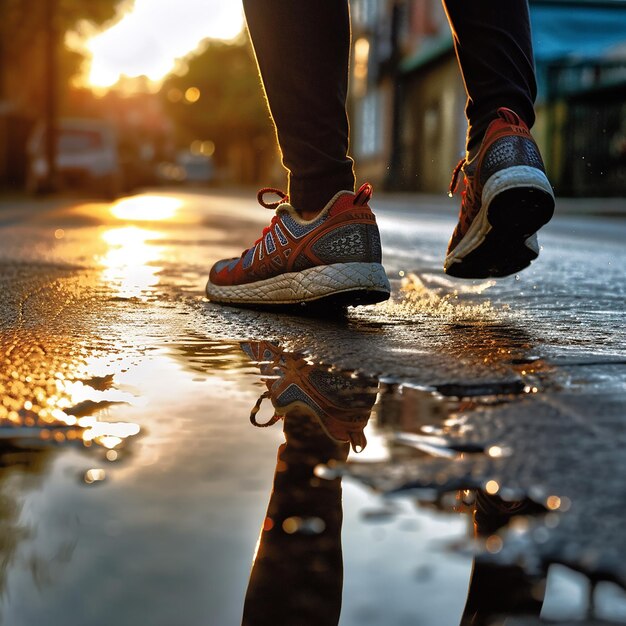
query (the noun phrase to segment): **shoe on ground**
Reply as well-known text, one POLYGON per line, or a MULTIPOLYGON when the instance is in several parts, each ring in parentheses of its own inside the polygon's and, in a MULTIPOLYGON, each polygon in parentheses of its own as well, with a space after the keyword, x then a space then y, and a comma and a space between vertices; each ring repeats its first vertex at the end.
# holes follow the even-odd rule
POLYGON ((462 160, 455 170, 450 188, 450 195, 454 194, 459 173, 463 171, 465 184, 458 223, 450 241, 443 271, 452 276, 466 278, 502 277, 514 274, 527 267, 539 254, 536 232, 552 218, 555 202, 553 190, 546 176, 544 166, 539 150, 526 125, 514 111, 500 107, 497 117, 488 127, 478 153, 470 162, 462 160))
POLYGON ((210 301, 229 304, 265 306, 323 302, 344 305, 372 304, 389 298, 390 286, 381 261, 380 236, 374 215, 368 205, 372 190, 371 185, 365 183, 356 194, 346 191, 339 191, 313 220, 305 220, 288 202, 288 197, 276 189, 262 189, 258 195, 259 203, 266 208, 275 209, 275 215, 258 240, 238 258, 228 259, 217 262, 211 270, 206 290, 210 301), (265 193, 276 193, 283 201, 268 204, 264 200, 265 193))
POLYGON ((336 443, 349 443, 355 452, 361 452, 367 444, 364 430, 377 397, 378 383, 376 379, 360 375, 354 376, 344 372, 338 372, 321 365, 312 363, 299 353, 284 351, 277 343, 266 341, 253 341, 240 343, 242 351, 257 364, 265 380, 268 391, 261 395, 250 416, 251 424, 260 427, 270 426, 281 420, 296 420, 305 416, 315 420, 325 435, 336 443), (269 420, 259 423, 256 418, 264 398, 269 398, 274 408, 274 415, 269 420))

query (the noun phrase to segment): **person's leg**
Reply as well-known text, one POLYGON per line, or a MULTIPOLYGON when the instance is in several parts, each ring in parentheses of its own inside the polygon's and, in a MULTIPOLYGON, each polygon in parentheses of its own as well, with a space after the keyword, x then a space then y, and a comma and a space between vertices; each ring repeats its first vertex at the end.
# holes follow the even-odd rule
POLYGON ((468 95, 466 113, 469 123, 467 148, 470 154, 477 150, 490 122, 497 118, 497 108, 504 107, 514 110, 530 129, 535 121, 534 105, 536 86, 527 0, 471 0, 443 0, 452 30, 455 48, 468 95))
POLYGON ((346 112, 350 34, 348 0, 326 0, 322 2, 304 2, 300 0, 244 0, 246 19, 283 157, 283 162, 289 173, 289 196, 292 205, 305 214, 319 212, 339 190, 354 190, 353 162, 348 156, 348 122, 346 112))
POLYGON ((375 218, 368 205, 372 186, 366 183, 354 194, 353 162, 348 156, 348 127, 346 101, 350 45, 350 26, 347 0, 325 0, 319 3, 300 0, 244 0, 247 21, 286 167, 289 172, 289 193, 265 189, 257 196, 264 207, 276 209, 276 214, 258 239, 237 258, 220 260, 212 266, 206 289, 207 295, 213 302, 246 305, 282 305, 302 304, 342 306, 374 303, 390 298, 390 285, 381 262, 380 237, 375 218), (263 196, 268 190, 277 193, 283 202, 267 203, 263 196))
POLYGON ((529 130, 535 120, 534 105, 536 90, 527 0, 443 0, 453 33, 455 46, 468 97, 466 111, 469 125, 466 158, 455 168, 450 189, 453 194, 460 172, 465 176, 459 221, 450 240, 443 270, 450 275, 465 278, 501 277, 517 273, 529 265, 540 254, 535 232, 551 219, 554 208, 554 193, 547 178, 539 150, 529 130))

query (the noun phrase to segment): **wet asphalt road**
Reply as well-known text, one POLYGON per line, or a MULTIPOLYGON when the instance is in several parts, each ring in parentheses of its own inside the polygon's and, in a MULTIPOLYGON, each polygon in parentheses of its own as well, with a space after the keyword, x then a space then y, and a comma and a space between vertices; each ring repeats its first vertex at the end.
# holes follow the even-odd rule
POLYGON ((251 429, 246 416, 265 387, 258 368, 239 343, 279 342, 283 351, 362 383, 372 396, 365 451, 326 473, 344 478, 343 601, 340 624, 458 624, 467 590, 471 562, 466 519, 449 513, 472 505, 458 500, 478 490, 509 502, 525 502, 536 513, 485 535, 477 563, 519 566, 538 581, 550 567, 555 574, 542 616, 564 620, 588 613, 584 578, 613 582, 598 585, 596 617, 626 623, 626 601, 618 586, 626 586, 626 491, 624 487, 626 430, 625 219, 559 215, 540 233, 541 257, 521 275, 496 281, 461 281, 448 278, 440 271, 446 244, 455 222, 457 206, 445 199, 415 207, 399 196, 375 200, 393 294, 391 302, 326 319, 236 309, 208 304, 202 292, 211 262, 238 254, 256 238, 271 215, 241 193, 202 194, 158 191, 122 199, 113 205, 73 200, 0 202, 0 355, 1 423, 0 518, 5 534, 0 582, 6 594, 1 613, 5 624, 230 624, 239 622, 253 553, 269 495, 281 429, 251 429), (449 556, 449 542, 457 544, 456 556, 449 556))

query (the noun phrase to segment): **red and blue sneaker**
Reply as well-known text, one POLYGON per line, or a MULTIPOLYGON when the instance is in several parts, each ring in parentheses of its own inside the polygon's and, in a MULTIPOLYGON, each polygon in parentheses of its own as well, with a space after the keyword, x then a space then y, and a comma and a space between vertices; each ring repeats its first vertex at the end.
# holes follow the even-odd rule
POLYGON ((355 194, 348 191, 339 191, 314 219, 306 220, 289 204, 287 195, 275 189, 262 189, 258 195, 259 204, 277 212, 258 240, 238 258, 220 260, 212 267, 206 289, 209 299, 214 302, 238 305, 290 305, 304 303, 328 303, 353 306, 384 301, 390 297, 390 285, 381 262, 381 242, 375 217, 368 205, 372 192, 372 186, 366 183, 355 194), (282 198, 280 202, 268 203, 263 200, 266 193, 273 193, 282 198))
POLYGON ((450 188, 450 196, 454 193, 460 171, 464 174, 465 189, 463 193, 459 221, 450 241, 444 267, 446 273, 455 277, 470 278, 502 277, 517 273, 529 265, 539 254, 536 232, 552 218, 555 202, 553 190, 546 176, 543 162, 538 148, 527 126, 514 111, 500 107, 497 117, 489 126, 476 157, 469 162, 462 160, 455 169, 450 188))

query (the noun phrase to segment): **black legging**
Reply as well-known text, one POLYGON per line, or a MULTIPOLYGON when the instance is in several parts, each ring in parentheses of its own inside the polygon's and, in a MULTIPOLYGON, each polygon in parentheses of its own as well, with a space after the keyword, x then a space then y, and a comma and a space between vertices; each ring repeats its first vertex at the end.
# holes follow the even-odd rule
MULTIPOLYGON (((293 206, 308 211, 321 209, 337 191, 354 188, 353 161, 348 155, 348 123, 345 106, 347 93, 350 40, 349 8, 347 0, 243 0, 248 25, 286 168, 289 172, 289 193, 293 206)), ((504 106, 515 110, 529 126, 533 125, 536 90, 527 0, 443 0, 454 37, 454 42, 468 96, 466 111, 469 123, 468 150, 473 149, 479 142, 498 108, 504 106)))

